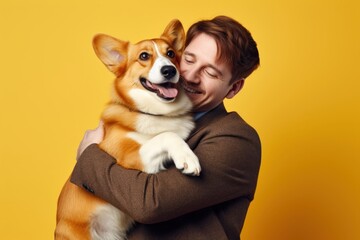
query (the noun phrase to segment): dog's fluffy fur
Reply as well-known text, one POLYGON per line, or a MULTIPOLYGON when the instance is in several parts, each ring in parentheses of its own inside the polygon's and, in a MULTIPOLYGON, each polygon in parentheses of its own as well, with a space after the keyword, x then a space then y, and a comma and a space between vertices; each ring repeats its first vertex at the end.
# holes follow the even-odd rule
MULTIPOLYGON (((178 65, 184 47, 185 35, 182 25, 178 20, 173 20, 167 26, 160 38, 145 40, 135 44, 119 40, 103 34, 95 36, 93 42, 94 50, 99 58, 116 77, 113 85, 111 101, 106 107, 101 118, 104 123, 105 133, 104 139, 99 145, 102 149, 116 158, 118 164, 126 168, 136 169, 150 173, 155 173, 163 169, 164 162, 172 160, 177 168, 182 170, 184 174, 199 175, 201 169, 197 158, 184 141, 195 126, 189 113, 192 104, 180 86, 179 79, 178 65)), ((88 239, 99 240, 126 239, 126 233, 133 224, 131 217, 123 213, 116 208, 73 184, 68 180, 63 188, 58 201, 57 224, 55 232, 55 239, 88 239)))

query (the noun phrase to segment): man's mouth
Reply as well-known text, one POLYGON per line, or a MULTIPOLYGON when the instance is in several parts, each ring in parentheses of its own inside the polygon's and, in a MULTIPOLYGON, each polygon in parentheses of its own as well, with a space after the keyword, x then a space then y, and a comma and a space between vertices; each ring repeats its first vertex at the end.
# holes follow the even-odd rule
POLYGON ((167 101, 171 101, 175 99, 177 97, 178 93, 177 85, 175 83, 167 82, 159 84, 156 84, 151 82, 145 78, 141 76, 140 81, 141 83, 144 88, 148 90, 157 94, 157 96, 167 101))
POLYGON ((201 92, 197 90, 190 87, 182 80, 181 83, 182 86, 185 91, 192 94, 200 94, 201 92))

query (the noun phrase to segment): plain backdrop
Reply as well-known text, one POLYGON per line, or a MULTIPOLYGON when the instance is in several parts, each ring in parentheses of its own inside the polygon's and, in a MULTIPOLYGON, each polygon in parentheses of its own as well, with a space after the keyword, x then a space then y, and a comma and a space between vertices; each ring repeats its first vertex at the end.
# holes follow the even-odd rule
POLYGON ((101 112, 109 97, 109 91, 113 76, 95 56, 91 44, 93 36, 98 33, 105 33, 132 42, 159 36, 169 21, 174 18, 181 19, 186 30, 194 21, 225 15, 235 18, 251 31, 258 44, 261 58, 261 67, 248 78, 242 91, 231 101, 225 102, 229 110, 236 111, 260 133, 263 149, 263 158, 255 200, 251 204, 242 234, 243 240, 360 240, 360 153, 360 112, 360 69, 359 65, 360 49, 360 33, 359 0, 336 0, 255 0, 141 1, 104 0, 100 1, 49 0, 5 0, 0 3, 0 174, 0 239, 24 239, 33 240, 52 239, 55 226, 56 204, 61 188, 69 175, 75 163, 76 150, 85 130, 96 126, 101 112))

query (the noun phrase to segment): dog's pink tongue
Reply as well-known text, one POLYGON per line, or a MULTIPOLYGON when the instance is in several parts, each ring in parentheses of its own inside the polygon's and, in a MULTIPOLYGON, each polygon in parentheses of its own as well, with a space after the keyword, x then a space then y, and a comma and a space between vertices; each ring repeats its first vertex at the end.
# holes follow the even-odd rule
POLYGON ((177 96, 178 92, 179 91, 175 88, 166 88, 161 86, 157 86, 158 90, 159 90, 159 94, 167 98, 175 98, 177 96))

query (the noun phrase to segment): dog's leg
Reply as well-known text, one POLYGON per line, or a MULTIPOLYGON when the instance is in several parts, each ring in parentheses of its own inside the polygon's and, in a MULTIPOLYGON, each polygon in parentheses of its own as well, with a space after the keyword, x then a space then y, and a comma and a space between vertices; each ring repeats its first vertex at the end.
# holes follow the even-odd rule
POLYGON ((91 218, 90 225, 90 232, 92 240, 123 240, 127 239, 126 237, 126 233, 132 226, 134 222, 130 217, 108 203, 104 205, 100 206, 96 209, 91 218))
POLYGON ((157 172, 162 169, 163 163, 167 161, 172 160, 177 168, 181 170, 184 174, 195 175, 199 175, 201 170, 198 158, 192 151, 183 139, 176 134, 172 132, 165 132, 158 135, 151 139, 141 146, 140 151, 141 158, 144 165, 144 171, 149 173, 153 173, 157 172))
POLYGON ((62 190, 58 200, 57 215, 57 222, 55 232, 55 240, 91 240, 90 234, 88 228, 89 223, 89 219, 93 210, 98 204, 102 204, 102 200, 94 197, 93 195, 83 190, 77 186, 73 184, 68 180, 65 184, 62 190))

